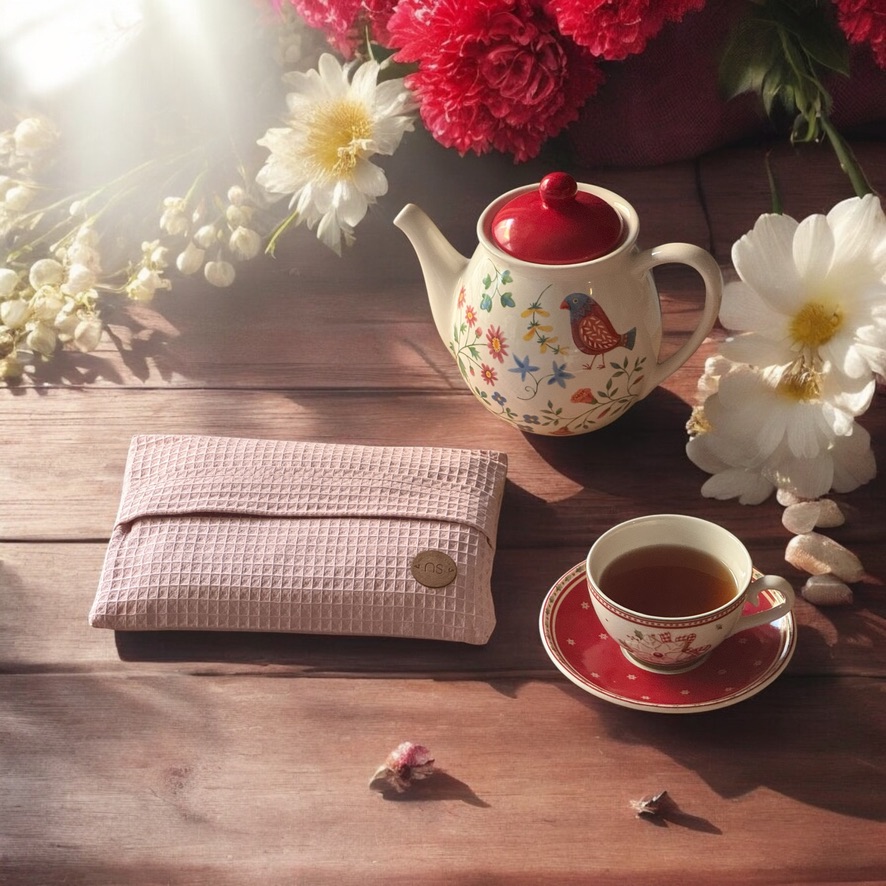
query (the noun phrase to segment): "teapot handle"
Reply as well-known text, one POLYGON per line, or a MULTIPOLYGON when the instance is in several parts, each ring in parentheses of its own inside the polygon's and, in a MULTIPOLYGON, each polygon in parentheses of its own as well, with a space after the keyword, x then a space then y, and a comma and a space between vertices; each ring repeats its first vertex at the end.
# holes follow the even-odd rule
POLYGON ((641 279, 654 267, 665 264, 686 264, 698 272, 705 286, 705 301, 698 325, 688 340, 674 353, 651 369, 647 376, 647 385, 643 396, 650 392, 683 365, 696 351, 710 332, 718 317, 722 296, 723 280, 719 265, 709 253, 700 247, 686 243, 667 243, 639 253, 633 257, 632 268, 641 279))

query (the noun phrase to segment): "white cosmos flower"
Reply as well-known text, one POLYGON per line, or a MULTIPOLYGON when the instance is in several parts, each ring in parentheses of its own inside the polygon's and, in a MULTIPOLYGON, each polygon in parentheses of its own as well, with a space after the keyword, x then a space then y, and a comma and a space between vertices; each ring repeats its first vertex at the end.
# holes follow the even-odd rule
POLYGON ((761 370, 739 365, 720 375, 717 388, 694 415, 691 429, 697 433, 687 442, 687 455, 697 466, 713 475, 701 488, 704 496, 718 498, 738 498, 743 503, 759 503, 776 488, 786 489, 803 498, 817 498, 832 490, 845 493, 872 479, 877 473, 868 433, 853 420, 868 407, 875 385, 873 378, 855 380, 838 388, 834 377, 808 369, 802 359, 789 366, 771 367, 761 370))
POLYGON ((726 286, 719 320, 727 329, 744 333, 726 342, 720 350, 729 359, 758 366, 785 365, 800 357, 826 372, 835 371, 848 380, 886 373, 886 217, 876 196, 869 195, 839 202, 827 215, 813 215, 799 222, 786 215, 762 215, 750 232, 734 244, 731 257, 741 280, 726 286))
POLYGON ((363 219, 370 204, 387 192, 387 179, 381 169, 369 161, 374 154, 393 155, 405 131, 412 129, 414 104, 401 79, 378 83, 379 64, 370 60, 359 65, 349 79, 353 65, 342 66, 331 54, 322 54, 316 70, 288 75, 287 81, 295 90, 286 97, 289 113, 286 128, 272 128, 257 142, 272 152, 255 179, 269 193, 291 195, 290 206, 309 227, 316 225, 319 239, 340 253, 342 237, 349 243, 355 226, 363 219))

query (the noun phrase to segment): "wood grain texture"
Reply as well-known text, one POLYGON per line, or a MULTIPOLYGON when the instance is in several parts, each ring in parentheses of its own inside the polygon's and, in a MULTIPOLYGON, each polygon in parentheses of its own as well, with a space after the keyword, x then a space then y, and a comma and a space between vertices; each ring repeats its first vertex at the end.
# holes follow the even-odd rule
MULTIPOLYGON (((459 158, 419 133, 399 153, 390 193, 359 228, 356 247, 340 260, 300 230, 283 243, 276 259, 253 262, 224 293, 192 280, 146 306, 120 306, 106 315, 114 339, 93 355, 67 355, 33 381, 0 392, 0 884, 34 884, 377 884, 782 883, 881 882, 886 865, 886 591, 874 585, 857 586, 854 605, 829 611, 798 603, 798 649, 784 676, 753 699, 720 712, 676 717, 625 710, 585 694, 558 673, 541 646, 537 617, 546 591, 611 523, 647 512, 677 511, 710 517, 745 539, 759 568, 804 581, 782 558, 788 536, 775 500, 754 508, 701 498, 703 475, 684 456, 685 429, 702 366, 725 332, 719 328, 685 367, 613 426, 580 438, 527 437, 492 417, 469 394, 434 330, 416 260, 391 218, 409 200, 423 205, 462 252, 474 248, 474 217, 499 192, 541 178, 549 158, 516 168, 505 158, 459 158), (347 637, 206 633, 113 634, 86 625, 118 499, 129 439, 137 433, 200 433, 296 440, 492 448, 509 454, 509 475, 492 579, 498 626, 488 646, 347 637), (401 801, 368 791, 368 778, 392 748, 405 738, 427 743, 445 771, 401 801), (684 814, 659 826, 635 818, 628 802, 666 788, 684 814)), ((731 245, 769 205, 762 148, 747 145, 658 170, 569 170, 626 196, 641 213, 643 246, 683 239, 711 249, 726 267, 731 245)), ((848 194, 844 177, 824 150, 775 147, 772 156, 788 210, 797 216, 825 210, 848 194)), ((841 500, 850 510, 847 524, 829 533, 858 552, 870 571, 886 578, 886 481, 881 477, 841 500)), ((698 310, 698 284, 689 272, 667 268, 659 278, 670 350, 688 334, 698 310)), ((880 465, 886 464, 886 407, 881 394, 864 418, 880 465)), ((886 188, 886 148, 873 142, 856 145, 871 179, 886 188)))
MULTIPOLYGON (((0 578, 5 593, 0 611, 0 674, 153 673, 298 676, 413 676, 491 679, 517 675, 542 679, 562 679, 543 649, 538 630, 539 613, 548 590, 558 577, 584 559, 584 547, 502 548, 497 552, 492 584, 498 624, 489 643, 483 647, 419 640, 256 633, 196 632, 115 632, 88 627, 86 616, 95 594, 104 554, 104 544, 22 543, 0 545, 0 578)), ((788 672, 793 675, 841 675, 886 677, 886 602, 881 588, 859 587, 854 606, 822 611, 800 599, 797 606, 798 646, 788 672)))
MULTIPOLYGON (((722 264, 729 265, 732 244, 751 229, 760 214, 772 211, 772 199, 767 174, 767 161, 771 168, 785 213, 799 220, 816 213, 827 213, 837 202, 856 196, 848 179, 841 169, 832 150, 826 143, 803 145, 796 147, 780 142, 761 144, 755 147, 738 147, 715 152, 699 159, 699 182, 711 228, 711 251, 722 264)), ((886 145, 878 141, 853 143, 853 150, 875 190, 882 194, 886 189, 886 145)))
POLYGON ((652 716, 607 705, 567 685, 510 680, 477 682, 170 677, 87 675, 0 678, 7 709, 3 751, 17 762, 0 797, 1 870, 6 882, 107 884, 378 883, 719 883, 740 873, 742 883, 876 880, 885 868, 886 766, 880 739, 886 726, 880 681, 784 679, 740 707, 700 716, 652 716), (392 747, 407 737, 428 745, 443 771, 398 800, 369 791, 368 779, 392 747), (667 789, 684 813, 659 826, 635 818, 628 802, 667 789))

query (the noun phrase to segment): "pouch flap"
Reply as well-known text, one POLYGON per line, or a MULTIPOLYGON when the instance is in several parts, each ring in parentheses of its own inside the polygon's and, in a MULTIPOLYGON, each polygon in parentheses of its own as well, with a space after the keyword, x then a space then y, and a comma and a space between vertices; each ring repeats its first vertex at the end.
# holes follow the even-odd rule
POLYGON ((442 520, 473 526, 485 534, 493 546, 508 458, 500 452, 429 447, 384 447, 186 435, 145 435, 132 438, 117 521, 119 527, 143 517, 207 513, 281 517, 384 517, 442 520))

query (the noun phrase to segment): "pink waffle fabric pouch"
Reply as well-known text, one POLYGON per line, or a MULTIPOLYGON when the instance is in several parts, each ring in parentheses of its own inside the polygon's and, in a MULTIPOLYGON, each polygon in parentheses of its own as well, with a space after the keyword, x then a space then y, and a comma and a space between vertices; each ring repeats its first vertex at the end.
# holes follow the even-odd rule
POLYGON ((490 581, 508 457, 499 452, 428 447, 387 447, 179 435, 134 436, 127 460, 120 505, 89 619, 91 626, 125 631, 174 630, 256 631, 406 637, 485 644, 496 625, 490 581))

